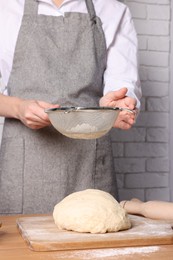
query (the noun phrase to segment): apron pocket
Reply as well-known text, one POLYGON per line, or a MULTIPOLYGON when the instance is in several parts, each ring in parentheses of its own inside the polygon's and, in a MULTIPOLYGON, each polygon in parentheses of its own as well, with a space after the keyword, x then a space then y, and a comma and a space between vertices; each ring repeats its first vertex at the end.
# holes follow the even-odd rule
POLYGON ((24 142, 23 138, 17 137, 13 138, 5 138, 2 140, 0 156, 0 212, 1 214, 22 213, 23 181, 23 173, 24 151, 24 142))

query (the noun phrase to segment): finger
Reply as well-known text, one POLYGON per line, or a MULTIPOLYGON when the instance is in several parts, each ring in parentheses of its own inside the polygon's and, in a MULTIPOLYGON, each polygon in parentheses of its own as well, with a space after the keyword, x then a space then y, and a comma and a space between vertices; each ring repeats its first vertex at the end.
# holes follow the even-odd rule
POLYGON ((49 118, 47 114, 48 113, 45 113, 44 109, 40 109, 40 110, 36 112, 38 113, 34 113, 33 118, 33 120, 37 122, 38 121, 42 123, 46 123, 50 122, 49 118))
POLYGON ((25 123, 23 124, 32 129, 39 129, 44 127, 50 125, 50 122, 44 123, 32 120, 32 121, 27 120, 27 121, 22 122, 25 123))
POLYGON ((60 105, 58 104, 53 104, 42 101, 37 101, 40 106, 41 107, 45 109, 52 108, 60 107, 60 105))
POLYGON ((135 99, 131 97, 126 97, 125 101, 125 105, 131 109, 135 109, 137 103, 136 99, 135 99))
POLYGON ((133 126, 135 122, 135 118, 133 114, 125 112, 126 111, 122 111, 119 115, 116 121, 115 120, 115 124, 114 127, 124 129, 129 129, 133 126))
POLYGON ((131 120, 135 120, 136 116, 135 118, 136 114, 134 113, 129 112, 126 110, 124 110, 120 112, 118 117, 119 119, 120 120, 129 122, 127 121, 131 120))
POLYGON ((22 120, 24 124, 29 126, 33 124, 36 125, 46 125, 50 124, 50 119, 49 121, 47 114, 45 117, 44 112, 41 108, 41 112, 40 109, 36 112, 32 111, 32 112, 30 111, 24 114, 26 115, 22 118, 22 120))
POLYGON ((61 106, 57 104, 50 104, 43 101, 37 101, 38 105, 42 108, 44 109, 40 109, 40 110, 36 112, 38 113, 34 115, 36 115, 41 119, 46 121, 49 122, 50 122, 49 118, 47 114, 44 110, 50 108, 56 108, 61 106))
POLYGON ((123 120, 116 120, 114 127, 120 128, 123 129, 129 129, 134 125, 135 121, 134 119, 125 119, 123 120))
POLYGON ((122 88, 116 91, 114 91, 108 92, 105 96, 109 99, 114 100, 118 100, 124 98, 127 92, 127 88, 122 88))
POLYGON ((125 123, 130 125, 130 126, 134 125, 135 121, 135 119, 133 118, 126 117, 122 120, 120 121, 123 121, 125 123))
POLYGON ((133 125, 126 123, 128 122, 122 121, 118 121, 120 122, 115 122, 114 128, 115 126, 115 128, 119 128, 123 130, 129 130, 132 126, 133 125))

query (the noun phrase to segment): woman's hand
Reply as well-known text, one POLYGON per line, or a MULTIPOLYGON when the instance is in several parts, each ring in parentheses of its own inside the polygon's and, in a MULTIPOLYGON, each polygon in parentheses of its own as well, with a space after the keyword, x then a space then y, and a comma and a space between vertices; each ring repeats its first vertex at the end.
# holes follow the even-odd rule
MULTIPOLYGON (((121 90, 108 92, 106 95, 101 98, 99 103, 101 107, 102 106, 115 107, 128 108, 135 111, 136 108, 136 101, 134 98, 128 97, 126 96, 127 90, 127 88, 122 88, 121 90)), ((131 128, 135 122, 136 114, 135 112, 133 113, 127 112, 129 111, 124 110, 119 113, 118 117, 115 122, 114 127, 119 128, 126 130, 131 128)))
POLYGON ((18 110, 17 117, 23 124, 32 129, 39 129, 44 127, 50 125, 50 121, 47 114, 44 111, 44 109, 51 108, 59 107, 59 105, 55 105, 41 101, 33 100, 20 100, 18 107, 18 110))

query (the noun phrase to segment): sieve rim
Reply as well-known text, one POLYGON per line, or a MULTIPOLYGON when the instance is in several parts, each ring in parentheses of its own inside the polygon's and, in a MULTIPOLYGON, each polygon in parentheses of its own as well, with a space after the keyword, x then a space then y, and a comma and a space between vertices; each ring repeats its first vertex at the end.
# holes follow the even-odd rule
POLYGON ((45 109, 45 112, 48 113, 54 111, 69 111, 67 112, 74 111, 78 111, 93 110, 101 110, 99 111, 103 110, 105 111, 106 110, 122 110, 122 108, 116 107, 105 107, 107 106, 103 107, 104 106, 100 107, 78 107, 73 106, 69 107, 63 107, 51 108, 45 109))

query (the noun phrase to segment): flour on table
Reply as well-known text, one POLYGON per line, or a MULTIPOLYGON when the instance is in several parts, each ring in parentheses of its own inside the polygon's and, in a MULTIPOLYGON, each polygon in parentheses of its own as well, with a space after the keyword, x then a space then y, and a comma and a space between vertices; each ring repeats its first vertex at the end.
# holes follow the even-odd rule
POLYGON ((115 232, 121 230, 129 229, 131 227, 131 223, 126 212, 121 206, 114 198, 113 196, 106 192, 100 190, 92 189, 88 189, 86 190, 73 193, 66 197, 59 203, 55 207, 53 212, 53 216, 55 223, 59 229, 70 230, 79 232, 102 233, 111 232, 115 232))

